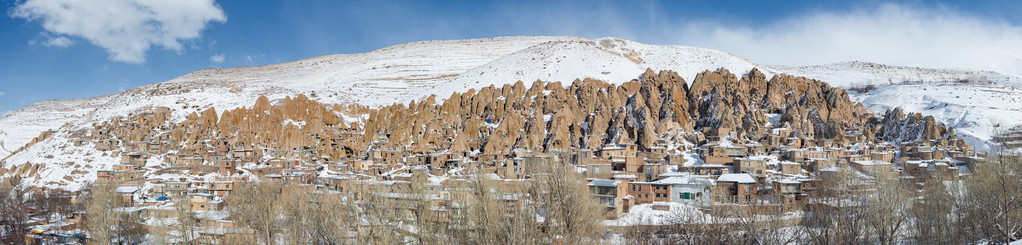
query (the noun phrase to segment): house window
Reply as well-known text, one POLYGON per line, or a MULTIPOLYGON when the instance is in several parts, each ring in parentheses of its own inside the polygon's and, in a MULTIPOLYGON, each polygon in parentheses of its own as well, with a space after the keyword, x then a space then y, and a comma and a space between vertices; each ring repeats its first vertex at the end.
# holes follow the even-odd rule
POLYGON ((684 193, 682 193, 682 199, 689 200, 687 199, 691 199, 690 193, 686 192, 684 193))

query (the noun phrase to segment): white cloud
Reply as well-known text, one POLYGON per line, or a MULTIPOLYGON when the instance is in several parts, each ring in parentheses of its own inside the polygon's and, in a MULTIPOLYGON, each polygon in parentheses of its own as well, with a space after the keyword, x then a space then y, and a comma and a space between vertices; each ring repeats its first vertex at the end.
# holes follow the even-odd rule
MULTIPOLYGON (((74 44, 72 40, 68 38, 63 36, 57 37, 48 37, 46 41, 34 40, 29 40, 28 43, 30 45, 41 45, 52 48, 55 47, 61 48, 68 47, 74 44)), ((43 36, 47 36, 49 35, 43 32, 43 36)))
POLYGON ((5 94, 5 92, 0 91, 0 96, 6 95, 5 94))
POLYGON ((911 7, 893 4, 886 4, 872 9, 862 9, 844 12, 821 12, 796 16, 769 23, 760 27, 726 27, 719 23, 698 22, 685 25, 679 33, 684 34, 676 38, 687 45, 716 49, 732 53, 764 64, 809 65, 854 60, 876 62, 886 64, 949 68, 954 67, 986 69, 1022 77, 1022 27, 1001 21, 991 20, 963 14, 957 10, 944 7, 911 7))
POLYGON ((198 39, 201 32, 209 22, 226 22, 226 17, 221 8, 212 0, 176 0, 172 1, 150 0, 27 0, 14 7, 11 16, 40 22, 45 30, 60 36, 46 41, 43 45, 60 47, 73 44, 66 36, 82 38, 106 50, 112 60, 130 63, 141 63, 145 61, 146 52, 153 46, 159 46, 171 50, 182 51, 182 40, 198 39))
POLYGON ((223 63, 225 60, 225 55, 223 54, 217 54, 219 55, 214 55, 210 57, 210 62, 213 63, 223 63))

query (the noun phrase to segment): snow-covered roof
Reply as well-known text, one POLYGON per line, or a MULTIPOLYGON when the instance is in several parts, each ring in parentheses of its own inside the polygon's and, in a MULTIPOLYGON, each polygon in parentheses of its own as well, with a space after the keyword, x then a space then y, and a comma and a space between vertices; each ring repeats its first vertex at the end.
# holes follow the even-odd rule
POLYGON ((656 181, 652 182, 653 184, 676 185, 708 184, 710 183, 708 179, 701 177, 693 177, 687 176, 685 177, 671 177, 656 181))
POLYGON ((782 179, 775 181, 782 184, 797 184, 801 183, 801 182, 793 178, 786 178, 782 179))
POLYGON ((865 166, 882 165, 891 165, 891 163, 885 161, 879 160, 867 160, 865 161, 853 161, 854 163, 865 166))
POLYGON ((117 187, 116 190, 117 193, 133 193, 139 190, 139 187, 133 186, 120 186, 122 187, 117 187))
POLYGON ((723 174, 718 177, 717 181, 720 182, 732 182, 745 184, 746 183, 757 183, 753 177, 751 175, 747 174, 723 174))
POLYGON ((594 180, 588 184, 589 186, 608 187, 616 187, 623 181, 619 180, 618 180, 596 179, 598 180, 594 180))

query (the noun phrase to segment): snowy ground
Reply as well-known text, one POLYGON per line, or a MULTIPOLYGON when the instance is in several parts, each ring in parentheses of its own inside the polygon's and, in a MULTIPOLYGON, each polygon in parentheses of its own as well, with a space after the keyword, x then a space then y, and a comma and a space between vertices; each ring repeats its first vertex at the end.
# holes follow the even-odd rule
POLYGON ((711 219, 704 213, 695 206, 680 203, 668 202, 658 202, 651 204, 641 204, 633 206, 626 215, 615 220, 604 220, 602 225, 611 226, 653 225, 660 225, 693 222, 699 222, 711 219), (652 205, 666 205, 670 207, 669 211, 654 210, 652 205))

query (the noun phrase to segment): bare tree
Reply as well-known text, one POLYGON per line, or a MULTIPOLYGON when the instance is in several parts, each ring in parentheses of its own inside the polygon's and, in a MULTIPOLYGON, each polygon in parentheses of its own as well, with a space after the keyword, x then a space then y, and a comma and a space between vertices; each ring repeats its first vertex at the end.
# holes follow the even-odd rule
POLYGON ((544 174, 535 175, 531 182, 532 190, 528 196, 533 200, 529 201, 536 204, 543 222, 543 227, 548 240, 564 242, 570 244, 589 243, 597 240, 602 227, 600 223, 603 219, 598 200, 592 197, 582 177, 569 166, 561 163, 554 163, 541 167, 544 174))
POLYGON ((84 219, 85 228, 89 233, 91 240, 99 244, 106 244, 113 240, 114 234, 113 229, 120 230, 120 223, 121 219, 120 214, 115 210, 124 206, 123 202, 116 192, 117 184, 107 183, 109 184, 94 184, 87 188, 88 190, 87 198, 88 202, 85 209, 86 213, 84 219))
POLYGON ((7 234, 9 239, 0 240, 5 243, 14 243, 22 241, 27 232, 29 219, 31 218, 31 211, 29 208, 28 190, 16 179, 8 179, 0 182, 0 234, 7 234))
MULTIPOLYGON (((911 216, 913 219, 913 239, 920 244, 960 244, 967 243, 966 234, 959 223, 964 217, 956 216, 962 212, 956 212, 956 207, 960 207, 961 199, 955 197, 946 185, 943 180, 937 179, 930 179, 924 183, 921 195, 918 201, 911 209, 911 216)), ((952 185, 957 183, 948 183, 952 185)))
POLYGON ((737 218, 735 223, 742 232, 744 238, 749 242, 757 244, 793 244, 798 243, 802 240, 805 230, 801 225, 801 216, 797 213, 802 211, 802 207, 799 203, 785 201, 783 195, 777 190, 768 189, 760 196, 758 201, 745 205, 728 205, 733 217, 737 218))
POLYGON ((881 244, 894 244, 902 235, 909 222, 910 213, 915 195, 915 191, 900 179, 897 172, 885 171, 878 171, 874 173, 872 184, 872 188, 875 192, 868 195, 865 205, 866 224, 877 242, 881 244))
POLYGON ((447 205, 440 202, 442 199, 438 195, 434 185, 425 182, 418 178, 413 178, 412 185, 412 192, 409 201, 413 201, 411 208, 413 219, 410 225, 414 227, 414 231, 416 239, 419 244, 441 244, 449 238, 450 233, 447 205))
POLYGON ((72 202, 72 197, 79 194, 73 192, 69 192, 61 190, 46 189, 34 191, 30 199, 38 214, 42 216, 55 217, 66 217, 72 215, 77 211, 80 211, 81 207, 72 202))
POLYGON ((197 244, 195 234, 199 225, 199 221, 190 208, 190 200, 186 197, 181 197, 174 201, 174 208, 176 215, 177 226, 176 229, 180 236, 180 243, 185 244, 197 244))
POLYGON ((821 171, 818 175, 820 182, 817 189, 809 191, 810 198, 805 208, 805 216, 802 221, 808 243, 819 244, 864 244, 862 239, 865 234, 865 220, 864 209, 865 197, 862 193, 865 181, 860 178, 849 168, 843 167, 833 171, 821 171))
POLYGON ((1022 163, 1018 155, 1001 153, 990 156, 988 161, 977 164, 974 174, 964 182, 964 194, 968 204, 963 206, 963 210, 970 218, 963 220, 970 231, 980 234, 980 239, 995 243, 1005 243, 1022 239, 1022 191, 1022 179, 1019 175, 1022 171, 1022 163))
POLYGON ((342 215, 346 213, 341 205, 341 194, 322 191, 302 192, 287 192, 282 211, 285 220, 284 241, 288 244, 337 244, 344 243, 346 238, 346 228, 343 223, 352 222, 342 215))
POLYGON ((398 227, 406 216, 408 201, 403 201, 393 197, 397 196, 389 190, 375 183, 371 183, 362 187, 362 192, 361 199, 353 202, 354 206, 353 218, 352 222, 358 222, 356 229, 357 233, 357 238, 356 243, 365 244, 394 244, 403 242, 405 235, 401 234, 398 227))
POLYGON ((508 181, 490 178, 486 175, 480 175, 473 179, 471 185, 473 202, 469 204, 468 212, 470 231, 468 239, 473 243, 484 244, 510 243, 515 244, 531 244, 540 243, 541 239, 538 235, 535 207, 534 203, 528 203, 526 196, 529 190, 528 182, 520 180, 508 181))
POLYGON ((254 233, 254 238, 261 243, 275 243, 276 239, 276 234, 280 231, 279 223, 281 216, 281 206, 283 201, 282 184, 276 181, 258 181, 235 185, 232 195, 226 200, 227 208, 230 212, 233 219, 243 228, 251 229, 254 233))

